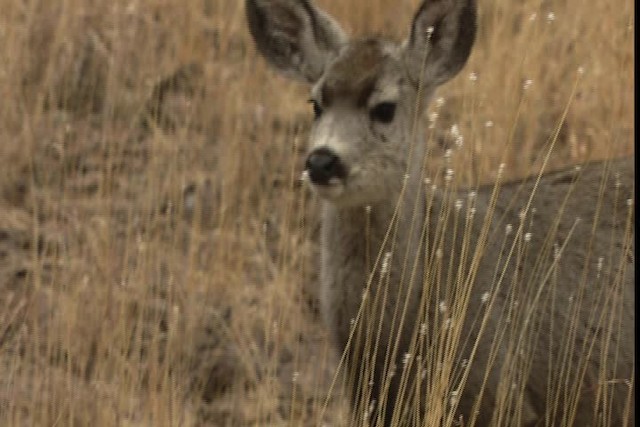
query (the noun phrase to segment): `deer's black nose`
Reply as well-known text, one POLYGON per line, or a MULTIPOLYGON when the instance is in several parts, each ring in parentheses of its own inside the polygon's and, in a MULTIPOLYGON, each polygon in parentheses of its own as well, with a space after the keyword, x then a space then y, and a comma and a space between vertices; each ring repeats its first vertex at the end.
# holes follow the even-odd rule
POLYGON ((313 150, 309 155, 306 161, 306 169, 308 172, 311 182, 318 185, 327 185, 332 178, 344 178, 345 174, 345 168, 339 157, 332 151, 328 148, 322 147, 313 150))

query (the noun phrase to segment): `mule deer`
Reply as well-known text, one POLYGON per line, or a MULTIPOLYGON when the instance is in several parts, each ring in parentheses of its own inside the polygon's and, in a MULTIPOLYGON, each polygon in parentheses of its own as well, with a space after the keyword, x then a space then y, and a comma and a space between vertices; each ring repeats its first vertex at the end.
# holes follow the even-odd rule
POLYGON ((321 312, 339 350, 344 352, 353 410, 351 424, 408 425, 601 425, 633 422, 634 323, 633 166, 631 159, 586 164, 579 168, 537 176, 517 182, 489 185, 470 192, 455 192, 450 185, 427 185, 420 115, 438 87, 456 75, 466 63, 476 35, 475 0, 424 0, 414 17, 407 40, 400 45, 380 38, 349 39, 334 20, 308 0, 245 0, 247 20, 258 50, 277 71, 312 85, 311 100, 315 116, 305 168, 311 187, 321 199, 321 312))

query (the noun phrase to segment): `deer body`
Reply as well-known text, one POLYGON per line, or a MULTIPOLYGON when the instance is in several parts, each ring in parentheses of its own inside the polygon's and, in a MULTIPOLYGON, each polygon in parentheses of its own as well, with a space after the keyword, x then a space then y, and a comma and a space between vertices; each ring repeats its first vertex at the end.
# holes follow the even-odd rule
POLYGON ((307 0, 246 0, 249 27, 259 50, 277 70, 312 85, 311 96, 316 118, 311 133, 306 168, 311 186, 322 200, 321 263, 321 312, 339 351, 345 351, 355 423, 395 425, 451 424, 454 420, 483 425, 573 424, 583 426, 634 420, 634 414, 624 412, 633 388, 619 379, 631 380, 634 367, 633 321, 634 281, 631 211, 626 202, 633 192, 633 165, 631 160, 587 164, 580 172, 569 170, 544 175, 536 185, 536 178, 500 186, 494 197, 494 186, 482 187, 471 195, 425 185, 423 132, 417 120, 438 86, 450 79, 464 66, 475 38, 475 0, 424 0, 415 16, 408 39, 400 45, 380 39, 349 40, 335 21, 307 0))

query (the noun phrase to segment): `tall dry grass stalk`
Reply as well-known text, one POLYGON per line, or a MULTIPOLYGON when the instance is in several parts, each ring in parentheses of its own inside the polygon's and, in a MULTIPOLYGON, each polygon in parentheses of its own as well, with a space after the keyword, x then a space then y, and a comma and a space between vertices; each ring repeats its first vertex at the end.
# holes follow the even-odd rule
MULTIPOLYGON (((85 0, 15 2, 0 0, 0 171, 0 425, 282 425, 343 424, 349 419, 338 387, 328 395, 337 361, 327 344, 316 308, 317 202, 297 185, 310 117, 303 88, 273 77, 253 51, 246 28, 242 1, 224 0, 90 2, 85 0)), ((428 162, 435 172, 442 168, 446 150, 453 147, 449 161, 469 165, 458 178, 460 186, 494 181, 497 163, 506 162, 505 178, 528 175, 543 163, 544 145, 561 122, 547 169, 591 159, 633 154, 633 1, 529 1, 481 3, 479 41, 465 72, 442 91, 443 104, 430 113, 435 124, 426 137, 434 147, 428 162), (583 73, 564 121, 560 122, 578 69, 583 73)), ((399 2, 327 0, 320 2, 356 35, 381 29, 400 39, 418 1, 399 2)))

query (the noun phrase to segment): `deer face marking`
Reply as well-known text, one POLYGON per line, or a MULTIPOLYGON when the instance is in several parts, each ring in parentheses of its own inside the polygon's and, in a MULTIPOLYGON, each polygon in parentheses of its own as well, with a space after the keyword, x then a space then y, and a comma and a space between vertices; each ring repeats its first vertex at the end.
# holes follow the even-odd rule
POLYGON ((369 204, 386 198, 401 185, 407 162, 408 150, 410 146, 409 123, 415 101, 415 90, 408 82, 402 62, 401 49, 392 43, 376 39, 365 39, 351 42, 343 47, 314 86, 311 95, 315 118, 311 135, 307 160, 305 165, 310 185, 318 195, 340 206, 349 206, 369 204))

